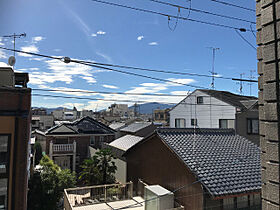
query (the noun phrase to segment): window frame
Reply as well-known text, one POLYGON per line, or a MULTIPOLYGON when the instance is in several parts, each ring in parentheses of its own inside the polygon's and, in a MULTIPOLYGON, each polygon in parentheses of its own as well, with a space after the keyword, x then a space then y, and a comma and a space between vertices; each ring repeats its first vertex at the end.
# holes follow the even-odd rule
MULTIPOLYGON (((186 119, 182 118, 175 118, 175 123, 175 128, 185 128, 186 126, 186 119), (183 127, 180 127, 176 126, 177 125, 176 120, 183 120, 183 127)), ((180 122, 179 124, 181 124, 180 122)))
POLYGON ((197 118, 192 118, 191 121, 191 126, 197 126, 198 125, 198 121, 197 118))
POLYGON ((259 135, 259 119, 257 118, 247 118, 247 134, 250 135, 259 135), (257 120, 258 122, 258 130, 257 128, 258 132, 257 133, 253 132, 253 120, 257 120), (249 130, 249 126, 250 124, 250 128, 249 130))
POLYGON ((197 104, 203 104, 204 103, 203 96, 197 96, 196 100, 197 98, 196 102, 197 100, 197 104))

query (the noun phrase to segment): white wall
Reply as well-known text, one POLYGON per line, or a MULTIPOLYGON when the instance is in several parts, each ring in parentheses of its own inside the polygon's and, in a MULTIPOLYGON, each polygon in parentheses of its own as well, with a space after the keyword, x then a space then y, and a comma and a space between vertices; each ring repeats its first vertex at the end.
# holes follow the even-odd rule
POLYGON ((172 110, 170 112, 170 127, 175 129, 175 118, 184 118, 186 121, 186 128, 194 127, 191 124, 191 119, 197 119, 199 128, 219 128, 219 119, 235 119, 236 108, 226 103, 208 95, 198 90, 196 90, 185 99, 172 110), (203 104, 197 104, 196 96, 203 96, 203 104), (194 103, 196 105, 190 105, 194 103), (220 104, 222 106, 216 106, 220 104))

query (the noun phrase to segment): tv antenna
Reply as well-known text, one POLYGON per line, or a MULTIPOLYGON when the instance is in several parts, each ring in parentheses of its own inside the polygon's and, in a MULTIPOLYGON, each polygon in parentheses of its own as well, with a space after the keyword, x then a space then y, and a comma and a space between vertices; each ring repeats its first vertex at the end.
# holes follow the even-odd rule
MULTIPOLYGON (((253 74, 254 72, 255 74, 255 70, 250 70, 250 77, 248 77, 252 80, 256 78, 253 74)), ((251 90, 252 87, 252 83, 249 83, 250 93, 250 97, 252 94, 252 88, 251 90)))
POLYGON ((11 35, 6 35, 1 37, 8 38, 13 38, 14 50, 14 58, 15 56, 15 50, 16 44, 15 46, 16 42, 16 38, 26 37, 26 33, 18 34, 13 33, 15 34, 11 35))
POLYGON ((216 51, 221 49, 219 48, 211 47, 207 47, 212 50, 212 70, 210 72, 212 77, 211 88, 214 89, 215 89, 215 76, 218 74, 216 73, 215 72, 215 59, 216 51))

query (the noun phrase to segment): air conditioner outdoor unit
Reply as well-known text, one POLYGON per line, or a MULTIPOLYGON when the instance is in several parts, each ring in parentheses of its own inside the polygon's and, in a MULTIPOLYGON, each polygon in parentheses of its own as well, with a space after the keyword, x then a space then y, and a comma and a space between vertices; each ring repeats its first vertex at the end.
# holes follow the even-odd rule
POLYGON ((163 210, 170 209, 174 208, 174 194, 166 189, 162 187, 159 185, 149 185, 151 186, 146 186, 144 192, 144 199, 146 200, 145 205, 145 210, 163 210))
POLYGON ((14 87, 15 85, 14 72, 12 68, 10 67, 0 67, 0 86, 9 87, 14 87))

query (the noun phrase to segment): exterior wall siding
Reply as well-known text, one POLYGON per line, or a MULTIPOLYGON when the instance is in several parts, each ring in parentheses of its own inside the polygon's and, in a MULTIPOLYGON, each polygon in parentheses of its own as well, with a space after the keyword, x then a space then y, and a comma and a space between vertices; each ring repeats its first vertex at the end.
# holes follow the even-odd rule
POLYGON ((161 140, 154 136, 136 146, 132 151, 128 152, 126 156, 127 164, 127 181, 133 181, 133 183, 137 183, 139 178, 148 184, 158 184, 162 186, 171 191, 183 186, 188 186, 179 190, 175 193, 175 197, 178 197, 178 201, 181 205, 185 206, 185 209, 203 210, 203 191, 202 187, 199 183, 195 184, 189 186, 192 183, 196 181, 196 179, 183 162, 181 162, 173 152, 167 148, 161 140))
POLYGON ((198 122, 198 126, 201 128, 219 128, 219 119, 235 119, 236 108, 222 101, 208 95, 198 90, 190 95, 179 104, 172 110, 170 112, 170 127, 175 129, 175 118, 182 118, 186 120, 186 128, 193 127, 191 124, 191 120, 196 118, 198 122), (202 95, 204 104, 197 104, 196 97, 202 95))

